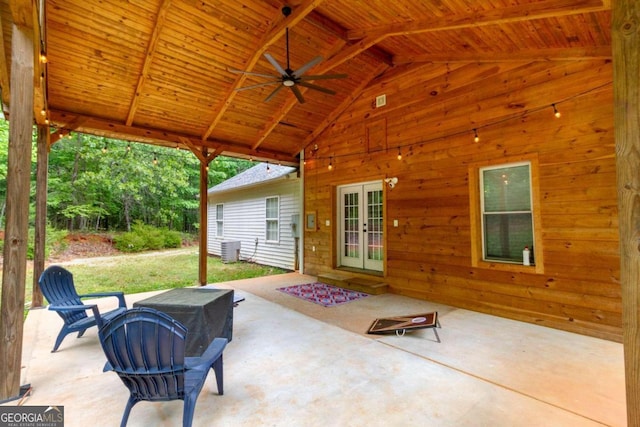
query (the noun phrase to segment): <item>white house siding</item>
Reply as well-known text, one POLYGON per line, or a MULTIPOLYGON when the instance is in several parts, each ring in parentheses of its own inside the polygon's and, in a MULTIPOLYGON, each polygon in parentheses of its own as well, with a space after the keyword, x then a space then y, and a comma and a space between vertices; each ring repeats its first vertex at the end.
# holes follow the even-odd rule
POLYGON ((259 264, 274 266, 290 270, 295 270, 295 242, 291 227, 291 219, 294 214, 299 216, 299 224, 302 224, 300 208, 300 183, 298 178, 282 178, 282 179, 258 185, 210 194, 208 198, 208 225, 207 250, 209 254, 221 256, 221 241, 241 241, 241 247, 240 256, 241 260, 250 260, 259 264), (279 196, 279 242, 266 242, 266 198, 279 196), (224 204, 224 220, 223 237, 216 236, 216 205, 220 203, 224 204), (254 244, 258 238, 258 245, 254 244))

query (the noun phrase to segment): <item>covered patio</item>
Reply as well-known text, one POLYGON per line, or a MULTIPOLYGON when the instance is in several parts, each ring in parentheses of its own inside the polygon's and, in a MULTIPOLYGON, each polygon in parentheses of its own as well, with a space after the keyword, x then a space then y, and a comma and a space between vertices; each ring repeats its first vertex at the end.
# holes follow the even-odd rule
MULTIPOLYGON (((392 294, 376 295, 329 309, 279 292, 276 287, 313 282, 316 277, 294 273, 215 284, 222 288, 231 288, 246 298, 235 310, 233 339, 224 352, 225 394, 218 397, 213 376, 209 376, 196 406, 194 425, 249 426, 328 426, 426 425, 433 426, 623 426, 626 421, 623 352, 622 344, 392 294), (442 327, 438 344, 431 330, 416 331, 403 337, 364 334, 371 322, 378 317, 426 312, 439 311, 442 327)), ((101 373, 104 360, 95 329, 80 339, 69 337, 54 355, 49 350, 60 325, 56 315, 46 309, 32 310, 26 318, 22 377, 34 387, 23 403, 29 405, 64 405, 66 426, 118 425, 129 393, 113 373, 101 373)), ((172 426, 181 423, 182 402, 142 403, 133 408, 128 426, 172 426)), ((127 295, 129 305, 154 293, 127 295)))

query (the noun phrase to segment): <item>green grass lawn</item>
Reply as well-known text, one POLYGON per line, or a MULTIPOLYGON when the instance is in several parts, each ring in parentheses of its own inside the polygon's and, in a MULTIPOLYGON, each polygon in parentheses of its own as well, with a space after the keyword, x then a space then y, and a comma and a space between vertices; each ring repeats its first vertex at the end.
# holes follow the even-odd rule
MULTIPOLYGON (((175 255, 169 251, 155 255, 121 255, 103 261, 87 260, 87 263, 63 265, 67 269, 72 272, 76 288, 79 294, 108 291, 122 291, 128 294, 192 286, 198 285, 198 258, 197 249, 192 252, 176 251, 175 255)), ((283 269, 243 262, 225 264, 218 258, 207 257, 207 283, 212 283, 286 273, 283 269)), ((28 268, 27 275, 25 301, 29 307, 32 294, 33 272, 32 268, 28 268)))

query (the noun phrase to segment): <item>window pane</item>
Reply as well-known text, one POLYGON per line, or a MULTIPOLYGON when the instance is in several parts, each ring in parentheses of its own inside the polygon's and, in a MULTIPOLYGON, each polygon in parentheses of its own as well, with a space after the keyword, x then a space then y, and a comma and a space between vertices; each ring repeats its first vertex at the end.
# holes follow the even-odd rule
POLYGON ((221 222, 217 222, 216 227, 216 235, 218 236, 222 236, 223 234, 223 223, 221 222))
POLYGON ((531 206, 529 165, 517 166, 493 169, 483 170, 483 180, 484 212, 531 211, 531 206))
POLYGON ((269 198, 267 199, 266 200, 266 218, 269 218, 274 219, 278 218, 278 198, 269 198))
POLYGON ((266 239, 270 241, 277 241, 278 239, 278 222, 276 221, 268 220, 266 224, 267 226, 266 235, 266 239))
POLYGON ((491 259, 511 261, 521 263, 523 255, 522 252, 525 246, 529 247, 533 255, 533 240, 532 217, 531 213, 519 213, 515 214, 484 214, 485 246, 485 259, 491 259))
POLYGON ((216 216, 217 220, 222 220, 223 218, 223 205, 219 204, 217 205, 216 206, 216 216))

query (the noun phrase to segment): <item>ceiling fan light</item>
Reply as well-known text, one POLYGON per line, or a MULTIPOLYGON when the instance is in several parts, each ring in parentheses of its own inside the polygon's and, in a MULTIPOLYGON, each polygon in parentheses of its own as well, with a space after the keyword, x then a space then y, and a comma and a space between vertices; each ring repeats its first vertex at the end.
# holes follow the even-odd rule
POLYGON ((289 79, 285 79, 284 81, 283 79, 283 85, 287 87, 291 87, 294 86, 295 82, 294 81, 289 79))

